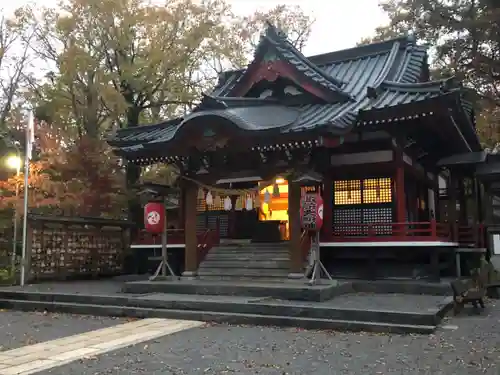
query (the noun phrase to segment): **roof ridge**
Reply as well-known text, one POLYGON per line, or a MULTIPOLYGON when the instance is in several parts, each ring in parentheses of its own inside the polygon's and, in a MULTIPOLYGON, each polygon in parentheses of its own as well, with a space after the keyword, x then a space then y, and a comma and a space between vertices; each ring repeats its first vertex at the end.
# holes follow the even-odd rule
POLYGON ((390 91, 409 92, 436 91, 447 92, 459 90, 461 89, 461 87, 456 80, 456 77, 451 77, 443 79, 423 82, 409 83, 393 81, 386 80, 381 83, 380 88, 385 89, 390 91))
POLYGON ((270 23, 268 23, 268 28, 266 32, 266 35, 272 43, 275 43, 276 41, 284 43, 286 47, 294 53, 304 63, 310 68, 312 69, 335 85, 339 91, 344 84, 345 83, 328 74, 322 69, 312 62, 299 50, 289 41, 286 35, 280 30, 270 23))
POLYGON ((400 48, 404 48, 410 45, 417 47, 425 48, 426 47, 416 45, 416 38, 412 35, 402 35, 402 36, 364 45, 360 45, 346 49, 342 49, 326 53, 318 54, 306 57, 316 65, 324 65, 344 61, 352 60, 379 54, 385 53, 393 48, 394 43, 400 43, 400 48), (337 55, 341 55, 338 58, 337 55))

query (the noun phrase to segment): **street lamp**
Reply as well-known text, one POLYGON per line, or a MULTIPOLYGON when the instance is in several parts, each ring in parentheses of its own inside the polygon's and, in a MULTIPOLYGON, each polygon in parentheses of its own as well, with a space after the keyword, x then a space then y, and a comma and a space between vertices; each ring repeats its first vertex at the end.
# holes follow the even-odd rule
POLYGON ((19 155, 12 155, 8 157, 6 161, 7 167, 10 169, 16 170, 17 174, 19 174, 22 163, 22 161, 19 155))
POLYGON ((11 261, 11 270, 13 277, 15 274, 15 264, 17 249, 17 203, 19 196, 19 180, 20 170, 22 163, 19 153, 16 155, 12 155, 7 158, 6 163, 8 168, 16 170, 16 182, 15 193, 16 203, 14 206, 13 229, 13 241, 11 261))

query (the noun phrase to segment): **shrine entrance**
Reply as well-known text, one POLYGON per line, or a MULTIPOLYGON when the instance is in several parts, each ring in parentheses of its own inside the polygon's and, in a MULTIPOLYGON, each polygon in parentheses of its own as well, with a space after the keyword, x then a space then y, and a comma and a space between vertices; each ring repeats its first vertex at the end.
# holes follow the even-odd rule
MULTIPOLYGON (((264 225, 277 227, 279 231, 281 240, 289 240, 289 227, 288 204, 288 181, 283 178, 277 178, 273 186, 266 186, 259 190, 260 202, 261 202, 258 219, 261 223, 260 228, 264 225)), ((263 183, 259 183, 260 186, 263 183)))
POLYGON ((232 182, 228 183, 224 179, 220 189, 250 189, 256 192, 252 195, 240 196, 231 195, 229 206, 224 204, 228 196, 224 195, 211 199, 209 204, 206 200, 206 193, 201 188, 198 195, 197 215, 198 232, 219 227, 219 234, 221 239, 244 240, 250 240, 254 242, 273 242, 286 241, 290 239, 288 209, 288 181, 282 177, 278 177, 272 181, 232 182), (247 207, 248 198, 252 201, 251 207, 247 207))

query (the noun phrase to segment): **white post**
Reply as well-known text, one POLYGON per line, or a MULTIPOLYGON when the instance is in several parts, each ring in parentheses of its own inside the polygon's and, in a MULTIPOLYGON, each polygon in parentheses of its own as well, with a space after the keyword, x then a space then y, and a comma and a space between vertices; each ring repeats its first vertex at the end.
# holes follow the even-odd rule
POLYGON ((21 266, 20 285, 23 286, 25 285, 26 272, 26 268, 27 236, 27 228, 28 206, 29 174, 29 166, 32 150, 32 140, 34 136, 33 132, 34 130, 34 122, 33 113, 31 110, 29 114, 28 125, 26 128, 26 142, 25 159, 24 182, 24 205, 23 214, 24 212, 23 221, 22 250, 21 266))
MULTIPOLYGON (((19 187, 20 165, 20 157, 19 159, 19 164, 16 171, 16 179, 15 204, 14 208, 13 229, 13 243, 12 250, 13 252, 11 258, 11 269, 12 275, 15 279, 16 269, 15 264, 17 252, 17 225, 18 219, 17 221, 18 209, 19 187)), ((17 154, 19 158, 19 153, 17 153, 17 154)))

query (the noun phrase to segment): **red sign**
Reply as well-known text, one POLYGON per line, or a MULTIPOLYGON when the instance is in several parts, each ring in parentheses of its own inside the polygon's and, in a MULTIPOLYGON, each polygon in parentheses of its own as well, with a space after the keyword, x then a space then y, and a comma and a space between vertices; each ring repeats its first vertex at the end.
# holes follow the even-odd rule
POLYGON ((323 200, 320 194, 314 193, 307 193, 302 196, 301 203, 300 218, 301 216, 301 224, 303 229, 314 231, 318 231, 321 229, 323 222, 323 200))
POLYGON ((144 212, 144 225, 147 232, 152 233, 159 234, 163 232, 165 220, 165 209, 163 204, 158 202, 150 202, 145 205, 144 212))

